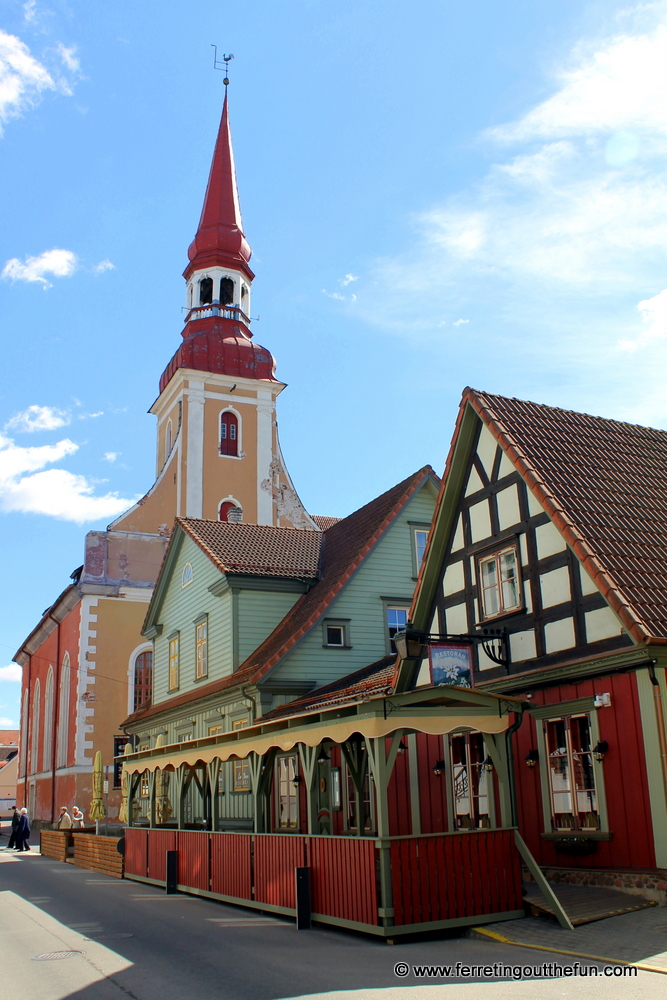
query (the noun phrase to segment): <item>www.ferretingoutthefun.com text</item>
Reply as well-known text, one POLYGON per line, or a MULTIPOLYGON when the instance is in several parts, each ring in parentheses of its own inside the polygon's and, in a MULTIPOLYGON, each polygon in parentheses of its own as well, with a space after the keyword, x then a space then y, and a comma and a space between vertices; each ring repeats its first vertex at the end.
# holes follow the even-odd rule
POLYGON ((549 962, 538 965, 510 965, 498 962, 490 965, 469 965, 458 962, 452 965, 416 965, 412 966, 399 961, 394 968, 395 975, 401 979, 411 975, 420 979, 429 978, 439 979, 448 978, 497 978, 519 980, 541 978, 582 977, 628 977, 637 976, 638 970, 636 966, 616 965, 584 965, 578 962, 570 964, 561 964, 557 962, 549 962))

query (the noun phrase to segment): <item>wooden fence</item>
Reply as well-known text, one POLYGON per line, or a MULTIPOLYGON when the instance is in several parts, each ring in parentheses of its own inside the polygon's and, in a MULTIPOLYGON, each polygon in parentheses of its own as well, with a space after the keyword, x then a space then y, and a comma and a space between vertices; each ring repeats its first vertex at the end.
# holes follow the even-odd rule
POLYGON ((117 846, 120 838, 115 837, 97 836, 93 834, 74 833, 73 838, 74 849, 72 861, 77 866, 118 878, 122 878, 124 872, 123 857, 118 851, 117 846))
POLYGON ((398 838, 313 837, 287 834, 240 834, 130 828, 126 831, 125 876, 165 885, 165 851, 178 851, 178 889, 261 909, 295 914, 295 867, 310 867, 313 919, 368 931, 388 937, 426 929, 489 922, 523 915, 520 864, 512 830, 490 830, 398 838))

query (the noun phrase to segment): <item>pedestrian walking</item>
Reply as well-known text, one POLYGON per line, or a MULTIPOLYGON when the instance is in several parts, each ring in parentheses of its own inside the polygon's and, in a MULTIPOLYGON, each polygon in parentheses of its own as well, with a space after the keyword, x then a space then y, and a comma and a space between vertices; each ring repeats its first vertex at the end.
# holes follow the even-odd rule
POLYGON ((30 851, 28 841, 30 834, 30 826, 27 809, 24 806, 20 811, 20 817, 16 835, 17 851, 30 851))
POLYGON ((15 805, 13 808, 13 813, 11 821, 11 833, 7 849, 13 849, 16 845, 16 835, 20 819, 20 813, 19 808, 15 805))
POLYGON ((84 828, 84 820, 85 818, 83 812, 81 812, 77 806, 74 806, 72 813, 72 824, 74 828, 79 829, 84 828))
POLYGON ((68 830, 72 828, 73 822, 67 810, 67 806, 62 806, 60 810, 60 815, 54 827, 59 830, 68 830))

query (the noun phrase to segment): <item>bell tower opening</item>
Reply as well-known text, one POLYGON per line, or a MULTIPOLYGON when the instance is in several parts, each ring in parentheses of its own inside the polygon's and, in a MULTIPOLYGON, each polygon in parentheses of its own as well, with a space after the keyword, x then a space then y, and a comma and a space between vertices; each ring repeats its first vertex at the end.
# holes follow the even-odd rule
POLYGON ((201 279, 199 283, 199 305, 211 304, 213 300, 213 280, 209 277, 201 279))
POLYGON ((220 281, 220 292, 219 301, 222 306, 234 304, 235 292, 234 281, 228 277, 223 277, 220 281))

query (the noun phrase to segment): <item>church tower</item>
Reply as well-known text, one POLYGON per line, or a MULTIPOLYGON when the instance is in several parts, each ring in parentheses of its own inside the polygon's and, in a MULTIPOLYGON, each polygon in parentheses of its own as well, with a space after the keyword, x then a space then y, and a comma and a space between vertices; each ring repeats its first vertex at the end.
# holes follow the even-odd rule
POLYGON ((251 250, 243 232, 229 122, 228 98, 226 94, 198 231, 188 250, 189 262, 185 270, 187 312, 181 344, 160 378, 160 393, 150 412, 157 416, 156 482, 146 496, 109 526, 111 530, 165 534, 176 516, 237 521, 267 525, 318 529, 295 492, 281 456, 276 419, 276 399, 285 386, 275 378, 275 362, 270 352, 253 341, 250 328, 251 294, 254 275, 249 265, 251 250))

